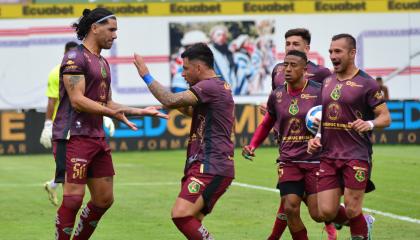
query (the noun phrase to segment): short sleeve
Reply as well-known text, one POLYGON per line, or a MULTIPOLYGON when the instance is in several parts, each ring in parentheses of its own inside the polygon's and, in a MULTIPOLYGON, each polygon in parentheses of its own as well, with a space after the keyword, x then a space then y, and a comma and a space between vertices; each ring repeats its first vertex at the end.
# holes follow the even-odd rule
MULTIPOLYGON (((217 88, 217 84, 215 80, 210 79, 208 80, 204 80, 200 81, 190 88, 190 91, 194 93, 200 103, 206 103, 210 102, 218 96, 217 92, 218 92, 217 88)), ((224 82, 225 85, 228 85, 228 83, 224 82)))
POLYGON ((48 77, 48 85, 46 93, 46 96, 50 98, 54 98, 58 99, 59 97, 59 75, 60 65, 57 65, 50 73, 48 77))
POLYGON ((274 91, 273 90, 269 96, 267 104, 267 111, 270 115, 272 118, 276 119, 276 111, 275 107, 276 103, 276 95, 278 96, 279 94, 275 94, 279 91, 275 90, 274 91))
POLYGON ((369 79, 369 87, 367 93, 367 105, 373 109, 377 106, 385 102, 385 100, 381 90, 378 84, 375 80, 371 79, 370 81, 369 79))
POLYGON ((66 74, 83 74, 85 69, 85 59, 82 51, 78 50, 78 48, 75 49, 70 51, 64 56, 61 66, 61 71, 63 75, 66 74))

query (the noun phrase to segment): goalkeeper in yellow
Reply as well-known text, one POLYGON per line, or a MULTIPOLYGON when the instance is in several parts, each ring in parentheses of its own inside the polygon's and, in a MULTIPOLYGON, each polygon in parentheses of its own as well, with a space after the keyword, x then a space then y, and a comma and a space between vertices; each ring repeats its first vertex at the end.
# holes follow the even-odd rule
MULTIPOLYGON (((60 63, 57 66, 53 68, 49 74, 48 81, 48 85, 46 93, 48 100, 45 117, 44 127, 41 133, 40 139, 40 143, 46 148, 51 148, 52 144, 51 140, 52 138, 52 131, 53 121, 55 117, 59 103, 59 79, 60 63)), ((51 180, 45 182, 44 187, 48 195, 49 200, 56 206, 58 205, 58 201, 57 196, 56 189, 58 185, 54 180, 54 176, 51 180)), ((114 132, 115 128, 113 121, 109 117, 104 117, 104 126, 109 129, 109 135, 112 136, 114 132)), ((71 41, 65 44, 65 53, 74 48, 78 46, 78 43, 71 41)))

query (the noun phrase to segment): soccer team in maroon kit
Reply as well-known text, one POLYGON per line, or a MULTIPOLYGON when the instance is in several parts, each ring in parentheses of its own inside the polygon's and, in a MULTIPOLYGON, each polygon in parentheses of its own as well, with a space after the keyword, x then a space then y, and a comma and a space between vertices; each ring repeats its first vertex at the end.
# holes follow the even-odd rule
MULTIPOLYGON (((387 127, 390 123, 389 113, 378 85, 371 77, 355 66, 356 41, 350 34, 340 34, 333 37, 330 46, 330 58, 334 67, 334 73, 307 60, 311 35, 307 29, 291 29, 286 34, 286 58, 274 68, 272 76, 272 91, 263 110, 266 112, 249 145, 243 147, 243 157, 253 159, 256 149, 273 128, 279 144, 278 171, 278 186, 281 198, 280 208, 269 240, 280 238, 287 225, 294 239, 308 239, 307 231, 300 217, 300 206, 302 201, 307 205, 311 217, 318 222, 325 222, 329 239, 336 239, 335 229, 331 230, 332 224, 349 226, 352 239, 371 239, 370 233, 373 217, 362 214, 362 203, 365 192, 369 191, 372 162, 372 145, 369 138, 373 129, 387 127), (322 104, 322 118, 315 136, 306 128, 305 117, 310 108, 322 104), (340 205, 340 197, 344 195, 344 205, 340 205)), ((129 115, 141 116, 146 115, 164 118, 169 116, 159 111, 159 107, 131 108, 112 101, 110 65, 100 54, 102 49, 109 49, 116 38, 117 20, 113 13, 101 7, 93 10, 85 9, 82 16, 74 26, 78 37, 83 43, 64 56, 60 70, 60 102, 53 129, 54 154, 56 161, 56 182, 64 183, 63 199, 56 218, 56 239, 89 239, 102 216, 113 203, 113 179, 114 171, 110 149, 106 142, 102 124, 102 116, 109 116, 136 130, 136 125, 125 117, 129 115), (91 198, 81 213, 78 224, 75 230, 75 219, 83 201, 87 184, 91 198)), ((215 239, 201 222, 211 212, 219 198, 225 193, 235 177, 233 156, 234 150, 234 103, 230 86, 216 75, 213 55, 208 45, 200 43, 192 46, 183 53, 183 76, 191 88, 181 93, 171 93, 153 77, 140 55, 134 54, 134 63, 140 76, 156 99, 167 108, 175 109, 192 118, 184 174, 181 180, 181 189, 171 211, 172 220, 181 233, 188 239, 215 239)))

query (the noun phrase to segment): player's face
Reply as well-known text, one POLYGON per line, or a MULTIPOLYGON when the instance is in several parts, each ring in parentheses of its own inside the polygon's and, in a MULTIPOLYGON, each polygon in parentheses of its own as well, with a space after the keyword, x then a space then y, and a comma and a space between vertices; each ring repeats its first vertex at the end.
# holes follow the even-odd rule
POLYGON ((194 85, 198 80, 199 72, 197 62, 191 61, 190 62, 188 58, 183 58, 183 70, 182 75, 187 82, 190 86, 194 85))
POLYGON ((96 26, 94 26, 97 38, 97 42, 100 48, 103 49, 110 49, 112 46, 113 42, 117 37, 116 30, 117 32, 117 22, 115 19, 109 18, 106 24, 93 24, 96 26))
POLYGON ((307 53, 309 52, 309 46, 304 40, 301 36, 291 36, 287 38, 286 37, 285 50, 286 54, 291 50, 295 50, 307 53))
POLYGON ((350 65, 354 63, 355 53, 356 55, 356 50, 354 49, 350 49, 350 47, 346 39, 342 38, 331 42, 330 49, 329 48, 330 58, 334 68, 335 73, 341 73, 345 72, 350 65))
POLYGON ((297 56, 291 55, 289 55, 285 57, 284 62, 283 64, 284 68, 285 81, 290 84, 293 84, 299 81, 303 80, 304 73, 306 72, 306 64, 303 59, 297 56))

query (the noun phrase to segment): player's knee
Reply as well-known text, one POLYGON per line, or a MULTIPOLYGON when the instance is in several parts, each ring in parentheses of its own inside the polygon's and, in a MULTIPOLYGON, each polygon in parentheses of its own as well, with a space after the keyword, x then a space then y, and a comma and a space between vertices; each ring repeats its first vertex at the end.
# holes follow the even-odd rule
POLYGON ((62 206, 69 209, 77 210, 81 208, 83 201, 83 195, 64 195, 63 197, 62 206))
POLYGON ((317 222, 320 223, 320 222, 324 222, 324 220, 321 215, 320 215, 318 211, 313 210, 309 210, 309 213, 312 219, 317 222))
POLYGON ((192 214, 190 210, 186 208, 179 206, 174 206, 171 212, 171 218, 180 218, 190 216, 192 216, 192 214))
POLYGON ((362 210, 359 208, 351 206, 346 206, 345 210, 346 214, 346 216, 350 219, 355 217, 361 214, 362 210))
POLYGON ((112 205, 114 201, 114 199, 113 195, 105 197, 104 197, 97 199, 92 199, 93 204, 98 207, 103 208, 110 208, 112 205))
POLYGON ((319 220, 324 221, 330 221, 334 219, 337 213, 336 209, 335 209, 331 207, 322 207, 324 208, 320 208, 318 216, 319 220))
POLYGON ((298 204, 290 203, 286 203, 284 209, 287 216, 298 216, 299 214, 299 210, 300 212, 299 206, 298 204))

